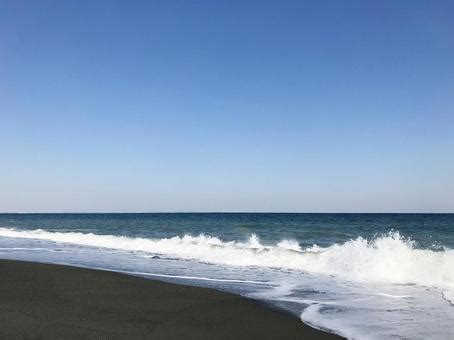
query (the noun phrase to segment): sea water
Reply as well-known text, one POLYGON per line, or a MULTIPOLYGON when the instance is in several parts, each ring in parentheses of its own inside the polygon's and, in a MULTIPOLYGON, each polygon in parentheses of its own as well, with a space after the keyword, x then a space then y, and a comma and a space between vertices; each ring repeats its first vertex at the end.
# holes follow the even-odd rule
POLYGON ((172 282, 214 288, 261 300, 290 311, 312 326, 355 339, 454 339, 454 214, 318 214, 190 213, 164 214, 0 214, 0 258, 56 263, 115 271, 172 282))

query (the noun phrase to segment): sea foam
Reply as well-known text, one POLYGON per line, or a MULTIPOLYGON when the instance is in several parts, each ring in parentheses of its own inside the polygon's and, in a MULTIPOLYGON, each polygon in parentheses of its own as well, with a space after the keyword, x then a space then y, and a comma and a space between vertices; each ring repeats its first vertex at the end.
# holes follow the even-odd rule
POLYGON ((236 266, 249 266, 279 268, 333 276, 347 281, 399 284, 413 284, 443 288, 446 300, 452 301, 454 286, 454 250, 446 249, 439 251, 416 248, 414 241, 403 238, 397 231, 368 240, 360 237, 343 243, 325 247, 313 246, 303 250, 295 240, 283 240, 273 245, 264 245, 254 233, 245 241, 224 241, 216 237, 202 234, 196 236, 188 235, 157 239, 73 232, 51 232, 39 229, 35 230, 19 230, 7 228, 0 228, 0 237, 36 239, 83 246, 106 248, 125 251, 140 252, 193 260, 209 263, 236 266))

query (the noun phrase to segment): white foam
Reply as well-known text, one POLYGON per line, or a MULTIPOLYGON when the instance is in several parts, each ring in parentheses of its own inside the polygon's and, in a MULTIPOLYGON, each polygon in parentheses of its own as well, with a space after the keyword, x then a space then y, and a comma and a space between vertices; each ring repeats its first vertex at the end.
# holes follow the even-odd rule
POLYGON ((215 237, 203 234, 196 236, 186 235, 160 239, 154 239, 72 232, 51 232, 43 230, 18 230, 0 227, 0 236, 4 237, 38 239, 94 247, 98 247, 129 251, 137 251, 170 256, 185 259, 192 259, 209 263, 239 266, 251 266, 281 268, 334 276, 351 281, 425 285, 445 288, 450 292, 454 287, 454 252, 451 248, 440 251, 416 249, 414 243, 401 237, 398 233, 392 233, 368 241, 360 237, 354 240, 324 248, 316 246, 303 250, 295 240, 283 240, 274 245, 263 245, 256 235, 252 235, 246 242, 232 241, 227 242, 215 237))
POLYGON ((446 301, 450 303, 450 304, 454 306, 454 289, 450 289, 452 290, 446 290, 443 292, 442 293, 442 298, 446 301))
POLYGON ((302 251, 301 247, 300 246, 297 241, 293 240, 285 240, 285 239, 277 243, 277 247, 284 249, 296 251, 302 251))
MULTIPOLYGON (((265 285, 269 286, 270 284, 268 282, 249 280, 226 279, 214 278, 196 276, 178 275, 173 275, 153 273, 146 272, 132 271, 118 271, 126 274, 142 276, 160 277, 163 278, 179 279, 201 281, 219 282, 226 283, 247 283, 257 285, 265 285)), ((98 268, 101 269, 103 268, 98 268)))

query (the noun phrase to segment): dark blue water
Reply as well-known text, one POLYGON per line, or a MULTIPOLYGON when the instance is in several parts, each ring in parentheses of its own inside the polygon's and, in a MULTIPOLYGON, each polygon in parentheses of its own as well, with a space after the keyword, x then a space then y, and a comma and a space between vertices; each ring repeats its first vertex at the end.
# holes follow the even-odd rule
POLYGON ((145 213, 137 214, 0 214, 0 227, 24 229, 43 229, 51 231, 70 231, 87 233, 121 235, 135 237, 156 238, 171 237, 177 235, 205 233, 229 241, 249 237, 253 232, 266 242, 273 242, 283 239, 296 239, 303 247, 315 244, 326 246, 347 241, 359 237, 371 238, 395 230, 399 231, 402 236, 413 239, 421 248, 445 246, 454 249, 454 214, 327 214, 273 213, 145 213))

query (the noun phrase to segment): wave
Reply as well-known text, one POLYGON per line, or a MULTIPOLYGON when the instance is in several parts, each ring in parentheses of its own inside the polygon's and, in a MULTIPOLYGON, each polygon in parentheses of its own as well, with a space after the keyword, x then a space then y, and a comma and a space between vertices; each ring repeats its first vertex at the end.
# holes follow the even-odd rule
POLYGON ((359 237, 341 244, 337 244, 327 247, 312 246, 303 250, 296 240, 283 240, 274 245, 264 245, 256 235, 251 235, 247 242, 233 241, 224 241, 216 237, 202 234, 197 236, 186 235, 169 238, 155 239, 73 232, 52 232, 39 229, 35 230, 19 230, 7 228, 0 228, 0 236, 5 237, 35 239, 86 246, 128 251, 143 252, 224 265, 280 268, 333 276, 350 281, 401 284, 413 284, 438 287, 449 289, 446 294, 451 300, 451 293, 454 289, 454 250, 448 249, 437 251, 416 248, 413 241, 403 238, 397 231, 369 240, 359 237))

